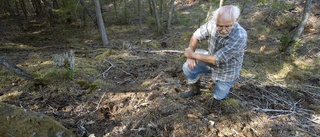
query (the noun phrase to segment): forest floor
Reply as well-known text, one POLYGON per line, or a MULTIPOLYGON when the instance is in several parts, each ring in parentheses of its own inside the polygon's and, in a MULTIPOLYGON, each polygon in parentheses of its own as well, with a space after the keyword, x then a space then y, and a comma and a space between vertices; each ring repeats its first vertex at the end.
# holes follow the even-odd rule
MULTIPOLYGON (((0 101, 46 114, 59 122, 77 136, 83 137, 91 135, 99 136, 162 136, 166 137, 171 136, 249 136, 320 136, 320 42, 319 29, 320 11, 320 4, 314 4, 311 17, 302 37, 302 46, 299 46, 295 57, 291 58, 281 54, 277 50, 280 44, 280 32, 293 27, 278 19, 271 20, 274 15, 272 11, 266 9, 267 5, 253 5, 239 4, 243 10, 240 22, 248 32, 248 42, 241 76, 232 89, 227 99, 220 101, 212 101, 212 91, 214 84, 209 75, 201 76, 202 94, 198 96, 186 99, 180 98, 180 94, 188 89, 181 67, 185 60, 182 53, 174 51, 182 51, 188 44, 190 36, 201 23, 196 21, 205 19, 209 4, 205 2, 191 4, 181 3, 176 12, 180 13, 173 22, 171 31, 162 35, 158 34, 147 26, 138 27, 134 25, 108 26, 106 31, 111 44, 108 48, 100 46, 100 39, 98 30, 73 26, 63 29, 54 27, 50 29, 38 22, 31 22, 23 29, 14 26, 14 20, 6 19, 1 21, 7 26, 0 39, 0 55, 4 56, 26 72, 35 78, 35 80, 26 80, 18 76, 4 67, 0 66, 0 101), (71 51, 75 51, 75 71, 70 71, 68 66, 59 68, 54 64, 54 56, 62 55, 71 51)), ((293 10, 298 11, 304 8, 297 4, 293 10)), ((288 12, 288 16, 293 15, 288 12)))

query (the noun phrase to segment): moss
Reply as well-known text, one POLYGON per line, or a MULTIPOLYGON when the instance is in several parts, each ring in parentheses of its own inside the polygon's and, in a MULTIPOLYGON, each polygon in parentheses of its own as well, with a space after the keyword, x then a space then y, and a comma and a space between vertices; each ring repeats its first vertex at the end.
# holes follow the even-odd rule
POLYGON ((2 124, 0 124, 0 136, 39 136, 43 137, 50 136, 56 136, 60 134, 65 137, 74 136, 71 132, 59 123, 53 119, 41 113, 39 113, 25 109, 3 103, 0 103, 0 120, 2 124))
POLYGON ((94 81, 93 84, 97 85, 99 87, 104 87, 108 85, 107 81, 105 80, 98 79, 94 81))
POLYGON ((97 89, 97 85, 91 82, 83 81, 84 80, 80 80, 76 82, 77 84, 81 86, 84 90, 88 90, 92 91, 96 89, 97 89))
POLYGON ((228 113, 232 113, 237 112, 240 110, 241 110, 239 101, 235 99, 229 98, 226 99, 221 102, 223 103, 221 103, 224 109, 224 112, 228 113))
POLYGON ((141 44, 142 47, 154 49, 160 49, 158 48, 162 46, 161 45, 158 41, 153 40, 149 41, 145 40, 147 41, 142 41, 141 44))
POLYGON ((96 60, 103 60, 112 55, 114 55, 118 53, 116 51, 111 49, 107 49, 105 52, 100 55, 96 56, 95 59, 96 60))

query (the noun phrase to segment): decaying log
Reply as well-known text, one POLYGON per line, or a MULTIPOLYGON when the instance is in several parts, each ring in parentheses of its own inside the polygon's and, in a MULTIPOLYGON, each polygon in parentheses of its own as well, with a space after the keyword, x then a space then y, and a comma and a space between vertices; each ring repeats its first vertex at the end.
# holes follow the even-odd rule
POLYGON ((17 74, 21 77, 25 79, 31 79, 31 76, 25 72, 20 68, 18 67, 14 64, 8 60, 7 59, 6 60, 4 56, 0 56, 0 64, 1 64, 11 71, 12 71, 17 74))

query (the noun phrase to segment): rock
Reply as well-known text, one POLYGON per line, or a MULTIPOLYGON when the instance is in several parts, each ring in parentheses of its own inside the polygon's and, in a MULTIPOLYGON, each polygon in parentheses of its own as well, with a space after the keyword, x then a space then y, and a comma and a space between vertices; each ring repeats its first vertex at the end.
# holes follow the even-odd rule
POLYGON ((0 136, 16 136, 14 137, 22 136, 45 137, 72 137, 74 136, 71 131, 67 129, 62 125, 53 119, 41 113, 36 112, 11 105, 3 103, 0 102, 0 122, 1 120, 0 129, 0 136))

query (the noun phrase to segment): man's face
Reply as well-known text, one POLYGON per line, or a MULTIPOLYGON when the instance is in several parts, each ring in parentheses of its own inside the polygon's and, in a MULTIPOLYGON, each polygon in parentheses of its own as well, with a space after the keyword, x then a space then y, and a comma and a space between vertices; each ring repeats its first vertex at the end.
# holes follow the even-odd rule
POLYGON ((222 18, 218 18, 217 21, 216 25, 217 29, 218 35, 224 37, 228 36, 231 31, 232 27, 233 29, 234 21, 232 20, 226 20, 222 18))

